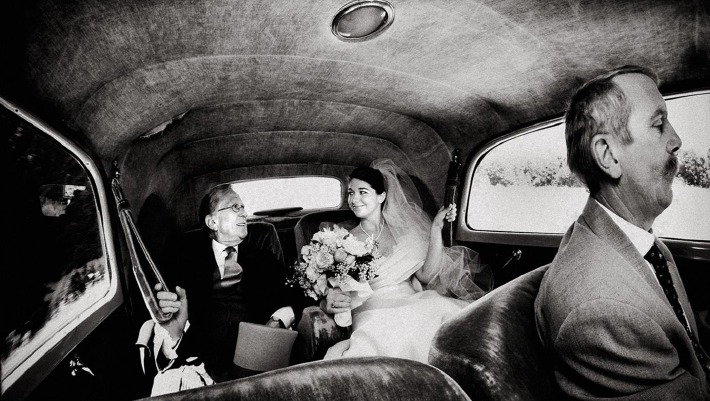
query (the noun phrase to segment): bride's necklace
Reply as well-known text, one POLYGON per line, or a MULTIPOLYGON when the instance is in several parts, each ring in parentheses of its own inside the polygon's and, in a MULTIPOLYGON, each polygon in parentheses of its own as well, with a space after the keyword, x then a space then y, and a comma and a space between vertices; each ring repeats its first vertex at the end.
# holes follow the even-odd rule
POLYGON ((379 232, 376 238, 374 235, 370 235, 367 231, 366 232, 362 226, 362 223, 360 222, 359 226, 361 230, 365 233, 370 240, 374 243, 378 240, 382 233, 385 224, 384 219, 380 227, 379 232))

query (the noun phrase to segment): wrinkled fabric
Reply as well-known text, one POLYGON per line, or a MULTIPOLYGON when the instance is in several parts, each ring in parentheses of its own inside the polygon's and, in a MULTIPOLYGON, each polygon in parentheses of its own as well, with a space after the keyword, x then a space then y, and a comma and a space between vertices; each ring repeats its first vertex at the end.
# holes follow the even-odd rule
POLYGON ((361 306, 353 309, 353 330, 350 338, 334 345, 326 352, 325 359, 366 356, 388 356, 409 359, 427 363, 431 342, 436 332, 442 323, 469 303, 468 301, 445 297, 433 290, 423 290, 412 274, 422 266, 427 247, 413 236, 408 236, 395 246, 392 253, 384 262, 380 269, 381 274, 369 282, 374 292, 361 306))
MULTIPOLYGON (((398 244, 404 241, 416 241, 416 245, 410 247, 410 252, 415 252, 418 258, 423 262, 426 258, 432 224, 432 219, 419 207, 420 201, 415 191, 404 189, 415 187, 410 177, 390 159, 378 159, 372 162, 371 167, 380 171, 385 181, 387 195, 383 207, 382 213, 386 224, 398 244)), ((426 289, 433 289, 441 294, 471 301, 478 299, 486 293, 493 286, 490 282, 482 284, 482 287, 476 284, 477 276, 483 277, 487 276, 492 278, 490 267, 480 263, 478 253, 469 248, 462 246, 443 247, 440 259, 432 262, 439 268, 437 272, 426 285, 426 289)), ((394 270, 407 276, 409 270, 394 270)), ((414 273, 422 265, 420 264, 410 275, 414 273)), ((381 274, 390 274, 383 270, 381 274)))
POLYGON ((155 376, 151 396, 167 394, 189 389, 197 388, 214 384, 214 381, 206 371, 203 363, 196 365, 184 365, 177 368, 167 370, 159 373, 155 376))

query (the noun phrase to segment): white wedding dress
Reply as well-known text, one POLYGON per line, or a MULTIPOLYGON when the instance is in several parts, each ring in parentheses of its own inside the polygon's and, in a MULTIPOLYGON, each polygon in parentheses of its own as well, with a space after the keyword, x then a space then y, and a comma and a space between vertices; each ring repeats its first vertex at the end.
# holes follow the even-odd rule
POLYGON ((344 357, 371 356, 386 356, 410 359, 427 363, 430 346, 436 332, 443 322, 471 302, 443 296, 433 290, 423 290, 414 274, 423 264, 426 254, 428 244, 419 240, 414 236, 406 236, 393 247, 391 255, 386 258, 378 271, 378 278, 368 281, 374 292, 363 304, 352 310, 352 332, 351 337, 332 346, 325 355, 325 359, 344 357))

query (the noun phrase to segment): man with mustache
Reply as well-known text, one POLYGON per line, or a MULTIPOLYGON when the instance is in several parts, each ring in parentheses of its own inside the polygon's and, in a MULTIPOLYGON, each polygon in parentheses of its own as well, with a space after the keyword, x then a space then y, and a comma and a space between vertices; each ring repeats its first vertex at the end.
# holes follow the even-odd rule
POLYGON ((672 184, 677 168, 676 154, 683 143, 669 122, 665 102, 657 88, 658 78, 651 70, 636 66, 624 66, 594 78, 579 88, 572 98, 566 116, 566 138, 568 162, 571 170, 581 178, 589 189, 590 197, 580 217, 565 234, 556 257, 545 274, 535 304, 536 321, 541 339, 552 355, 555 378, 564 395, 572 399, 677 400, 709 400, 707 355, 698 344, 697 328, 686 293, 671 254, 652 229, 653 222, 671 203, 673 197, 672 184))

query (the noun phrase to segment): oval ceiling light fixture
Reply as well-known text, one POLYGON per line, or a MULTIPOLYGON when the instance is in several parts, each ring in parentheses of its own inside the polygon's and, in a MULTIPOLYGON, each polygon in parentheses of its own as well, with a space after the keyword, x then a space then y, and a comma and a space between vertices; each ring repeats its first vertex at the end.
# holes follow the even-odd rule
POLYGON ((388 28, 392 23, 394 19, 394 10, 391 4, 383 0, 366 1, 358 0, 347 4, 341 8, 332 20, 331 29, 333 34, 338 38, 344 41, 364 41, 375 37, 388 28))

